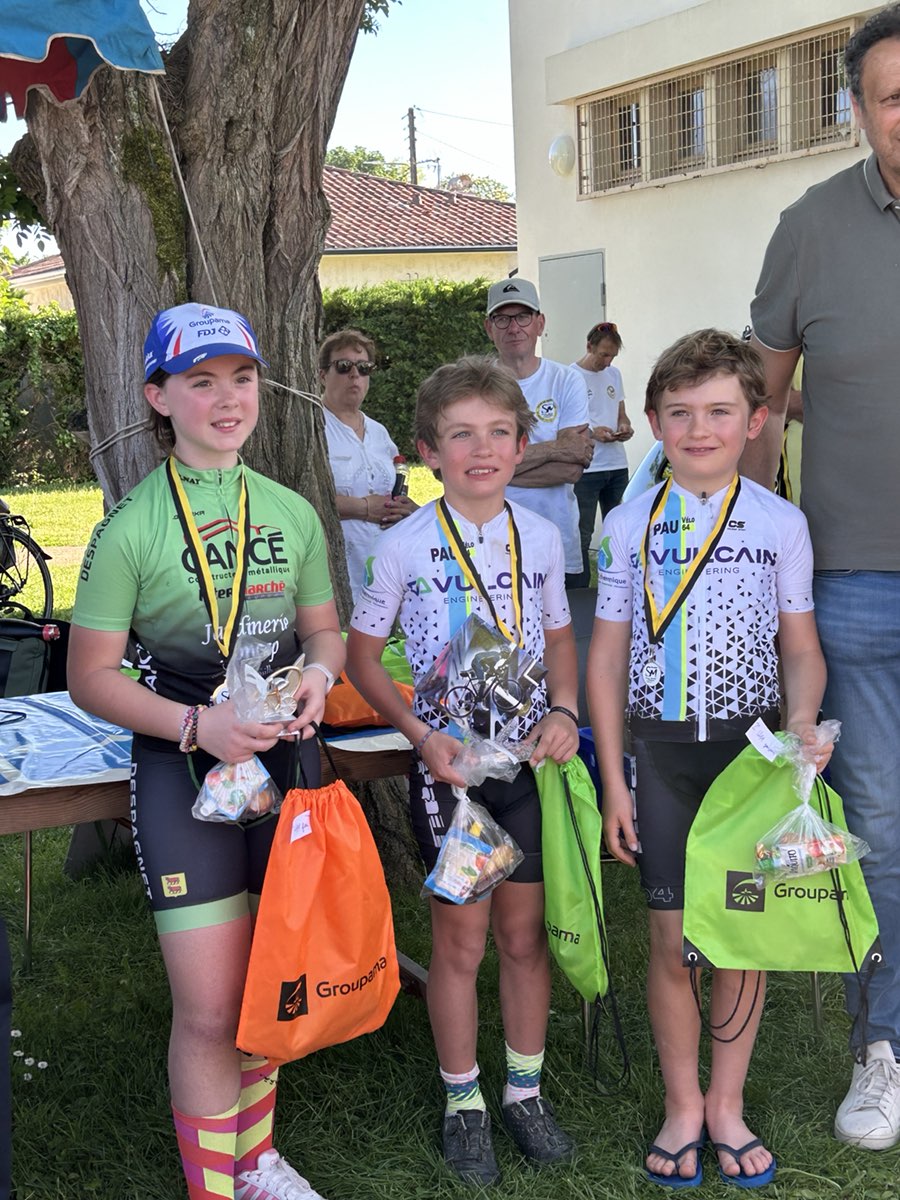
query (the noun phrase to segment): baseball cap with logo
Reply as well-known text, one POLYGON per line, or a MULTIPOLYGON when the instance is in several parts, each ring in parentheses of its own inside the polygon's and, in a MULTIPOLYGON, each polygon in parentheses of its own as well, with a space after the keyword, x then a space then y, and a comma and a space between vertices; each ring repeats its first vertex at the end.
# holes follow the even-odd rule
POLYGON ((536 313, 540 313, 540 303, 537 290, 534 284, 527 280, 516 277, 502 280, 490 286, 488 295, 487 308, 487 316, 507 304, 519 304, 531 309, 536 313))
POLYGON ((145 383, 160 368, 171 374, 180 374, 206 359, 227 355, 242 355, 255 360, 264 366, 269 365, 260 355, 255 335, 247 319, 235 311, 189 302, 160 312, 154 318, 144 344, 145 383))

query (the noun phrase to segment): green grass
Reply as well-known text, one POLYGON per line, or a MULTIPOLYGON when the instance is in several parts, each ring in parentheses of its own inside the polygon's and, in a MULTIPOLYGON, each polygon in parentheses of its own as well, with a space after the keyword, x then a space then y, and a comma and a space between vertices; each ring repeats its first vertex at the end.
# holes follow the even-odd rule
POLYGON ((31 527, 32 536, 41 546, 50 550, 55 546, 85 546, 93 527, 103 514, 103 499, 99 487, 86 485, 68 488, 45 486, 28 490, 20 489, 6 493, 4 497, 12 510, 25 516, 31 527))
MULTIPOLYGON (((13 1063, 15 1177, 19 1200, 68 1200, 79 1195, 108 1200, 175 1200, 184 1194, 166 1097, 165 1060, 169 1016, 167 988, 150 917, 128 851, 73 882, 61 873, 68 831, 35 834, 35 958, 31 975, 14 979, 14 1048, 24 1051, 13 1063), (43 1071, 23 1065, 25 1056, 49 1063, 43 1071)), ((468 1193, 447 1177, 440 1162, 439 1137, 442 1097, 424 1004, 401 994, 383 1030, 282 1069, 276 1137, 279 1147, 329 1200, 459 1200, 468 1193)), ((499 1129, 494 1140, 505 1181, 491 1193, 499 1200, 648 1200, 661 1194, 643 1179, 642 1158, 662 1119, 660 1091, 643 997, 647 922, 635 873, 618 866, 606 867, 607 915, 614 953, 613 972, 633 1065, 633 1082, 614 1098, 602 1097, 584 1070, 579 1002, 563 979, 555 979, 545 1073, 546 1091, 581 1148, 576 1164, 542 1174, 526 1170, 499 1129)), ((837 978, 824 979, 825 1027, 821 1037, 813 1030, 805 975, 774 978, 746 1096, 750 1124, 771 1144, 779 1159, 777 1182, 761 1194, 788 1200, 897 1200, 900 1152, 868 1153, 841 1146, 831 1138, 831 1120, 847 1081, 846 1022, 837 978)), ((496 997, 497 960, 489 950, 480 981, 482 1084, 496 1123, 503 1072, 503 1038, 496 997)), ((14 963, 21 962, 21 839, 9 836, 0 842, 0 907, 10 927, 14 963)), ((398 943, 406 953, 426 963, 430 947, 426 907, 415 894, 395 896, 398 943)), ((707 1155, 706 1182, 691 1195, 722 1198, 725 1192, 707 1155)))
POLYGON ((70 620, 80 566, 80 550, 87 542, 93 527, 103 514, 102 494, 99 487, 80 486, 66 487, 44 486, 30 489, 14 489, 4 496, 12 511, 25 517, 31 529, 32 538, 50 555, 50 569, 54 592, 54 617, 60 620, 70 620), (74 549, 54 552, 62 547, 74 549))

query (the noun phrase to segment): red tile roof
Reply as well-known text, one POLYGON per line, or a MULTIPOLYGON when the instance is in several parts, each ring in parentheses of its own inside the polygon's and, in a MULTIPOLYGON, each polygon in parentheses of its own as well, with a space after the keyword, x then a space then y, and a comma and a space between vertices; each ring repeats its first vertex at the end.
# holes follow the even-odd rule
POLYGON ((514 251, 517 245, 515 203, 485 199, 464 193, 440 191, 326 165, 324 169, 324 189, 332 210, 332 222, 326 238, 325 253, 356 252, 368 250, 467 250, 500 249, 514 251))
POLYGON ((36 275, 62 270, 64 265, 61 255, 52 255, 17 267, 10 271, 7 278, 11 280, 21 279, 36 275))
MULTIPOLYGON (((324 169, 324 189, 332 210, 332 221, 326 237, 325 253, 414 250, 516 250, 516 209, 514 203, 485 199, 464 193, 440 191, 326 165, 324 169)), ((14 269, 9 275, 11 281, 60 270, 64 264, 61 256, 53 255, 14 269)))

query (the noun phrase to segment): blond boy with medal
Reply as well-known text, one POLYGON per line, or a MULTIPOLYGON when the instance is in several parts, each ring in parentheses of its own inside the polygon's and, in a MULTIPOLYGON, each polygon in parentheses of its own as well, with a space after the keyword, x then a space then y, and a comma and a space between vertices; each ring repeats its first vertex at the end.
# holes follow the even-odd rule
MULTIPOLYGON (((626 864, 638 863, 650 913, 648 1004, 665 1090, 665 1120, 645 1160, 648 1179, 664 1187, 693 1187, 702 1181, 701 1147, 708 1135, 722 1180, 748 1189, 763 1186, 775 1176, 775 1158, 743 1121, 743 1088, 760 1016, 765 977, 742 988, 742 971, 715 971, 709 1020, 717 1032, 706 1094, 698 1081, 699 1015, 681 956, 685 848, 691 824, 709 784, 747 744, 745 733, 757 720, 795 732, 811 747, 825 682, 825 669, 812 610, 812 551, 805 519, 795 507, 736 473, 745 442, 757 438, 767 419, 765 375, 758 354, 732 335, 708 328, 682 338, 660 356, 647 384, 645 411, 672 467, 671 480, 615 509, 607 519, 609 555, 599 572, 596 617, 588 661, 587 690, 603 783, 604 835, 611 854, 626 864), (625 710, 637 766, 634 800, 622 774, 625 710)), ((820 770, 830 757, 830 747, 814 754, 820 770)))
POLYGON ((446 1098, 443 1128, 444 1160, 463 1182, 483 1187, 499 1180, 488 1115, 478 1082, 476 980, 490 926, 499 955, 501 1009, 506 1038, 507 1078, 501 1103, 502 1122, 520 1151, 535 1166, 565 1161, 574 1153, 574 1143, 557 1124, 551 1104, 541 1095, 540 1081, 549 1008, 550 980, 544 916, 539 803, 532 771, 545 757, 564 763, 577 751, 577 657, 564 584, 564 557, 559 530, 543 517, 505 499, 505 489, 523 455, 534 418, 512 373, 492 359, 471 358, 439 368, 419 389, 416 417, 417 451, 443 482, 444 495, 381 536, 368 583, 356 603, 348 643, 348 674, 370 703, 409 738, 416 750, 409 780, 412 826, 427 870, 433 867, 456 803, 449 785, 465 786, 453 764, 461 743, 442 730, 447 718, 417 694, 412 712, 405 706, 380 662, 383 647, 397 617, 406 635, 406 650, 415 679, 421 679, 454 633, 475 613, 547 668, 547 676, 513 734, 532 749, 530 761, 511 783, 490 779, 468 793, 484 805, 522 848, 525 862, 482 902, 461 906, 431 899, 433 949, 429 971, 428 1006, 446 1098))
POLYGON ((85 709, 133 731, 131 813, 137 862, 154 915, 172 995, 169 1079, 175 1129, 190 1200, 315 1199, 319 1196, 272 1146, 277 1066, 237 1052, 235 1039, 255 913, 276 823, 271 814, 234 827, 197 820, 191 810, 205 776, 218 760, 242 764, 257 755, 283 792, 293 784, 292 755, 299 752, 311 787, 318 781, 319 763, 312 723, 321 720, 327 689, 342 668, 344 655, 320 522, 303 498, 244 466, 239 455, 258 418, 260 353, 250 324, 235 311, 187 303, 156 314, 145 342, 145 397, 166 459, 100 522, 85 553, 72 621, 68 673, 71 697, 85 709), (265 640, 270 654, 261 672, 297 701, 297 717, 271 722, 242 722, 230 700, 212 703, 241 633, 265 640), (119 671, 130 635, 136 646, 139 682, 119 671), (294 667, 301 646, 307 658, 302 677, 294 667))

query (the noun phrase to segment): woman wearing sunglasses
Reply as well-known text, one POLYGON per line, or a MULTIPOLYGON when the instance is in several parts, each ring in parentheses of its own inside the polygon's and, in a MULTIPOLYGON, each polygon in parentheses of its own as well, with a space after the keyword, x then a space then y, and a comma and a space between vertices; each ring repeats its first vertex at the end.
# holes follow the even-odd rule
POLYGON ((379 532, 413 512, 417 506, 406 496, 391 496, 396 473, 394 459, 399 452, 385 427, 360 411, 369 387, 369 376, 375 368, 375 345, 359 330, 345 329, 329 335, 320 346, 318 360, 323 392, 329 460, 335 484, 338 514, 342 522, 351 591, 354 603, 363 585, 366 563, 373 553, 379 532))

